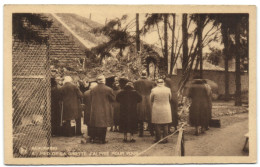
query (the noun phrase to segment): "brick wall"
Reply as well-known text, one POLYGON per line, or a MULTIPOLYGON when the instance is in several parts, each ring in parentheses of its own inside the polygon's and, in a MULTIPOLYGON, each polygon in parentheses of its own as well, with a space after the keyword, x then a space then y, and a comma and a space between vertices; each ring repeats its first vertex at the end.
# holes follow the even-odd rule
POLYGON ((83 68, 83 61, 85 57, 86 59, 86 55, 85 51, 88 49, 79 45, 73 38, 64 28, 64 27, 53 18, 51 16, 47 16, 53 19, 53 24, 49 30, 50 30, 50 37, 49 41, 50 47, 49 56, 50 54, 51 65, 55 62, 57 63, 58 61, 58 66, 69 68, 70 68, 76 71, 84 69, 83 68))

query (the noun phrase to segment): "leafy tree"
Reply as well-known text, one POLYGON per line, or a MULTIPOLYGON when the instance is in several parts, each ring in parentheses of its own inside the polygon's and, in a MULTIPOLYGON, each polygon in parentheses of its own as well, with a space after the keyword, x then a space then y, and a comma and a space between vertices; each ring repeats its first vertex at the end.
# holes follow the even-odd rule
POLYGON ((248 14, 241 14, 233 16, 235 21, 236 19, 235 32, 235 36, 236 54, 236 77, 235 81, 236 83, 235 102, 236 107, 237 106, 241 106, 242 105, 241 94, 241 61, 242 57, 248 57, 248 18, 248 14), (242 35, 242 34, 246 35, 246 38, 245 38, 241 40, 242 35), (245 48, 242 47, 241 41, 243 42, 245 48))
POLYGON ((127 32, 128 27, 131 23, 122 28, 122 22, 126 20, 127 19, 127 15, 123 15, 122 18, 119 19, 119 18, 114 19, 108 22, 104 27, 98 28, 93 29, 92 32, 98 35, 98 34, 102 34, 108 37, 109 38, 108 41, 93 48, 92 51, 98 55, 100 55, 100 64, 106 56, 108 57, 112 55, 111 54, 110 52, 114 49, 119 49, 119 55, 122 56, 122 53, 124 49, 128 46, 133 43, 134 39, 129 33, 128 30, 127 32))
POLYGON ((236 92, 235 105, 241 105, 241 81, 240 77, 241 69, 240 65, 241 59, 243 60, 248 59, 248 14, 211 14, 210 17, 214 20, 214 24, 217 25, 221 24, 222 41, 224 45, 223 53, 225 57, 225 99, 228 100, 229 98, 229 80, 228 65, 228 61, 231 57, 229 56, 235 57, 236 63, 236 92), (232 38, 232 34, 233 35, 235 36, 235 40, 233 42, 232 38))
POLYGON ((196 60, 200 60, 197 62, 200 62, 200 77, 203 78, 203 41, 202 37, 203 29, 204 29, 206 25, 209 20, 207 20, 207 14, 193 14, 192 16, 191 14, 191 19, 194 21, 197 26, 196 32, 198 36, 198 59, 196 60))
POLYGON ((139 22, 139 13, 136 13, 136 48, 137 52, 140 52, 140 37, 139 22))
POLYGON ((144 23, 143 32, 145 34, 152 28, 156 27, 159 39, 161 43, 161 48, 163 56, 162 63, 164 65, 160 66, 163 68, 159 70, 162 72, 160 73, 164 74, 167 73, 168 69, 168 35, 167 31, 168 23, 168 14, 163 14, 153 13, 151 14, 146 14, 146 19, 144 23), (162 22, 163 20, 164 26, 164 39, 161 36, 159 28, 159 23, 162 22), (163 43, 164 40, 164 44, 163 43))
POLYGON ((213 47, 214 48, 209 48, 211 52, 209 53, 207 57, 207 61, 211 63, 211 64, 218 65, 219 65, 220 58, 224 57, 223 56, 222 50, 221 50, 217 48, 213 47))
POLYGON ((44 33, 40 30, 45 30, 51 26, 52 25, 52 21, 48 20, 48 18, 40 14, 28 13, 16 13, 12 15, 12 24, 13 22, 12 28, 12 32, 15 37, 22 41, 27 43, 32 42, 41 43, 39 44, 46 43, 47 43, 48 37, 48 33, 44 33))
POLYGON ((183 52, 182 65, 182 74, 184 75, 187 68, 188 62, 188 49, 189 51, 188 46, 188 28, 187 21, 188 17, 187 19, 187 14, 182 14, 182 38, 183 46, 182 51, 183 49, 182 54, 183 52))
MULTIPOLYGON (((189 15, 184 13, 183 15, 182 13, 182 43, 183 47, 182 48, 183 52, 182 59, 182 78, 179 84, 179 93, 181 93, 190 76, 193 71, 194 67, 193 65, 196 59, 195 72, 197 68, 200 63, 200 71, 201 73, 203 69, 202 66, 203 59, 202 58, 202 49, 206 46, 213 41, 218 41, 218 35, 219 27, 214 25, 211 25, 211 27, 207 32, 203 33, 204 28, 212 22, 211 18, 206 14, 189 14, 189 15), (196 26, 194 30, 190 33, 188 31, 191 23, 195 24, 196 26), (191 37, 191 45, 188 45, 188 41, 190 40, 191 37)), ((199 74, 202 75, 202 73, 199 74)))
POLYGON ((230 58, 230 43, 231 45, 230 36, 230 28, 228 28, 232 26, 228 24, 233 21, 229 19, 231 19, 228 15, 222 14, 212 14, 209 16, 213 21, 214 19, 214 25, 221 25, 222 41, 222 42, 224 45, 223 53, 225 62, 225 100, 229 100, 229 73, 228 69, 229 69, 228 61, 230 58))
POLYGON ((175 53, 174 54, 174 49, 175 39, 174 41, 175 37, 175 29, 176 15, 174 14, 172 14, 172 20, 173 18, 172 23, 173 21, 172 30, 172 42, 171 51, 171 55, 170 70, 170 74, 172 74, 174 66, 175 65, 177 60, 173 60, 176 58, 174 57, 177 57, 175 53))
POLYGON ((153 13, 151 14, 146 14, 146 19, 144 23, 143 32, 145 34, 152 28, 156 27, 159 39, 161 44, 161 48, 163 56, 162 63, 162 69, 160 69, 162 74, 168 73, 168 64, 169 60, 168 58, 169 48, 171 49, 170 66, 170 74, 172 74, 172 72, 173 68, 176 63, 177 59, 180 54, 180 50, 182 46, 180 45, 178 51, 177 49, 178 39, 175 38, 175 14, 167 14, 153 13), (172 32, 172 42, 170 47, 168 47, 168 28, 170 28, 172 32), (164 29, 163 33, 163 37, 161 37, 161 35, 159 25, 162 21, 163 23, 163 29, 164 29), (170 16, 171 16, 173 20, 173 24, 172 27, 169 21, 170 16))
POLYGON ((167 30, 168 32, 167 26, 168 28, 168 14, 163 14, 164 28, 164 64, 165 64, 167 68, 166 71, 168 71, 168 34, 167 30))

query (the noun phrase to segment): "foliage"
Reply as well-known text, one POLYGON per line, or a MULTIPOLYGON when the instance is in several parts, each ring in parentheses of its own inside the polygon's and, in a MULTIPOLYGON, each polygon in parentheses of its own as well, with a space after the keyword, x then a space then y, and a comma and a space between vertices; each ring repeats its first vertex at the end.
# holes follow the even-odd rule
POLYGON ((227 48, 226 48, 228 52, 228 56, 227 54, 229 60, 235 57, 236 57, 236 53, 237 49, 239 50, 241 58, 241 62, 243 63, 243 68, 247 70, 248 50, 248 24, 249 26, 248 18, 248 14, 212 14, 208 16, 215 22, 213 22, 215 26, 221 25, 222 35, 222 43, 224 42, 223 40, 223 36, 227 36, 228 44, 227 48), (234 37, 236 32, 236 26, 239 22, 240 24, 240 43, 238 48, 237 48, 234 37), (225 28, 226 30, 227 28, 227 34, 223 33, 225 28))
POLYGON ((13 35, 14 35, 19 39, 24 42, 31 42, 42 43, 46 43, 48 38, 48 34, 45 33, 45 34, 38 30, 44 30, 52 25, 52 21, 48 20, 47 17, 43 17, 43 16, 39 14, 27 13, 16 13, 12 15, 12 23, 13 23, 12 27, 13 35))
MULTIPOLYGON (((169 19, 169 14, 152 13, 148 14, 150 13, 146 14, 146 19, 144 23, 144 25, 142 29, 143 33, 144 34, 148 33, 150 29, 156 27, 158 35, 161 45, 161 51, 163 55, 164 58, 161 58, 160 63, 160 67, 159 67, 161 76, 162 75, 164 75, 168 73, 168 51, 169 53, 168 46, 168 31, 167 33, 168 26, 174 31, 173 29, 176 27, 172 28, 170 27, 168 17, 169 19), (163 21, 164 23, 164 37, 161 37, 159 26, 159 23, 163 21)), ((172 45, 171 47, 172 51, 171 58, 174 59, 174 55, 176 55, 177 54, 173 54, 173 42, 172 45)), ((171 63, 171 67, 173 68, 173 65, 176 63, 171 63)), ((173 35, 172 39, 174 42, 174 37, 173 35)), ((170 60, 173 61, 175 60, 170 60)))
POLYGON ((92 31, 95 35, 101 34, 106 36, 110 39, 108 41, 101 44, 93 48, 92 51, 98 55, 100 55, 100 63, 106 56, 108 57, 112 56, 111 55, 110 51, 114 49, 118 49, 120 50, 119 55, 122 56, 122 51, 133 42, 133 36, 132 38, 127 30, 128 26, 121 28, 123 21, 125 21, 127 19, 127 15, 123 15, 121 19, 117 18, 110 21, 103 27, 94 28, 92 31))
POLYGON ((211 63, 211 64, 218 65, 219 65, 219 62, 222 57, 223 59, 223 55, 222 50, 218 49, 219 48, 211 47, 213 48, 209 48, 211 52, 207 55, 207 61, 211 63))
POLYGON ((145 35, 152 27, 153 29, 155 25, 162 21, 163 21, 163 14, 158 14, 154 13, 152 14, 146 14, 146 19, 144 23, 143 32, 145 35))

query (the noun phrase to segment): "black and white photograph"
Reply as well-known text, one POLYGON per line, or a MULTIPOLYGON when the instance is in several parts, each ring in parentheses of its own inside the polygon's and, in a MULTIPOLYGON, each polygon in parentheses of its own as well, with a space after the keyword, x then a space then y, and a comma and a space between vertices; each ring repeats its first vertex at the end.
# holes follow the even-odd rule
MULTIPOLYGON (((178 162, 207 162, 223 163, 228 162, 236 163, 241 161, 251 163, 256 161, 256 128, 255 75, 256 43, 255 39, 256 11, 255 6, 242 6, 236 7, 212 6, 213 12, 205 8, 193 6, 180 12, 181 6, 158 10, 145 10, 137 9, 132 6, 80 6, 78 11, 75 5, 71 11, 68 7, 51 6, 50 12, 39 5, 34 7, 29 5, 22 9, 18 5, 17 11, 11 6, 5 6, 5 28, 8 24, 4 38, 10 40, 4 55, 5 73, 8 78, 9 107, 5 109, 5 141, 8 145, 8 164, 50 164, 52 159, 58 159, 59 164, 66 164, 66 159, 71 158, 69 164, 73 163, 77 164, 77 158, 84 158, 81 164, 98 164, 103 162, 86 160, 98 158, 112 158, 103 163, 116 164, 119 159, 112 161, 113 158, 123 158, 120 163, 144 163, 163 163, 174 164, 178 162), (182 158, 191 158, 186 161, 182 158)), ((141 6, 146 9, 151 6, 141 6)))

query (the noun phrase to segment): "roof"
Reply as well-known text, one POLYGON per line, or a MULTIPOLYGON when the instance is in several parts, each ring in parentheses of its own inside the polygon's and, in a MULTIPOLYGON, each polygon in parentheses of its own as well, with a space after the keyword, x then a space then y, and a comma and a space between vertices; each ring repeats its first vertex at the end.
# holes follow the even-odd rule
POLYGON ((94 47, 107 41, 108 39, 106 36, 102 35, 97 35, 92 32, 93 28, 97 28, 102 26, 104 26, 96 22, 81 16, 75 15, 77 14, 63 13, 57 13, 59 14, 54 14, 60 22, 75 36, 80 39, 82 43, 84 43, 87 48, 90 49, 94 47))
MULTIPOLYGON (((103 25, 91 20, 84 17, 69 13, 58 13, 52 15, 79 41, 88 49, 90 49, 99 45, 107 41, 108 39, 106 36, 102 35, 97 35, 92 32, 92 28, 97 28, 103 26, 103 25)), ((203 61, 203 70, 222 71, 224 71, 224 68, 216 65, 214 65, 206 61, 203 61)), ((152 49, 153 51, 157 52, 159 57, 163 57, 162 49, 159 47, 152 45, 151 46, 143 41, 141 41, 141 45, 149 45, 152 49)), ((179 57, 176 65, 177 69, 182 69, 182 63, 180 58, 179 57)), ((116 55, 116 51, 114 51, 113 55, 116 55)), ((195 68, 195 64, 194 62, 193 69, 195 68)), ((169 55, 170 57, 170 53, 169 51, 169 55)), ((228 71, 232 71, 234 70, 230 70, 228 71)))

